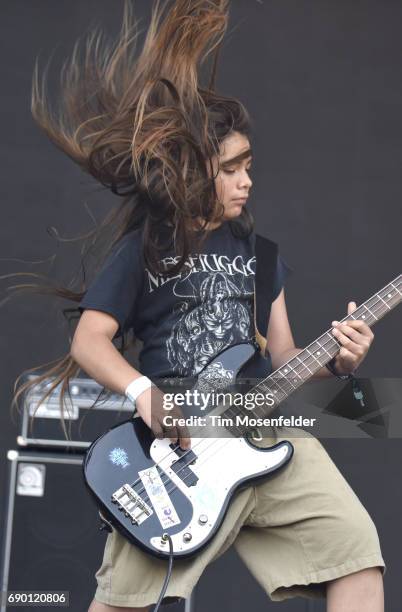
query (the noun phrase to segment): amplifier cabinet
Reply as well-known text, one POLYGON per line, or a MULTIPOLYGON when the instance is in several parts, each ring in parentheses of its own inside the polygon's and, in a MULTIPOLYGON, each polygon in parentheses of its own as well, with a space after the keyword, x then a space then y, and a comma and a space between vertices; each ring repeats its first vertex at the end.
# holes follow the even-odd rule
MULTIPOLYGON (((18 447, 29 447, 80 450, 84 452, 96 438, 115 425, 129 418, 135 411, 135 406, 124 396, 106 389, 92 379, 86 378, 75 378, 70 380, 69 387, 69 394, 65 395, 63 405, 64 428, 61 420, 60 393, 60 386, 55 388, 46 400, 41 402, 43 396, 52 383, 50 378, 33 386, 29 392, 25 394, 22 407, 22 414, 20 434, 17 438, 18 447)), ((175 392, 190 388, 194 382, 193 378, 176 379, 172 378, 160 378, 152 380, 163 392, 175 392)), ((38 378, 38 376, 28 375, 24 380, 38 378)))
MULTIPOLYGON (((75 378, 70 381, 69 392, 65 397, 63 404, 64 427, 61 419, 62 413, 60 405, 60 387, 56 388, 44 402, 39 402, 42 397, 53 381, 49 379, 33 387, 24 397, 20 434, 17 439, 18 445, 24 447, 38 447, 69 448, 85 451, 91 443, 95 439, 111 427, 124 420, 134 413, 135 408, 131 402, 123 396, 106 390, 94 380, 83 378, 75 378)), ((26 378, 38 378, 31 375, 26 378)))
MULTIPOLYGON (((75 612, 87 612, 96 587, 95 573, 101 563, 106 536, 105 532, 99 530, 100 523, 97 510, 85 487, 82 472, 83 455, 42 452, 27 450, 11 450, 7 452, 8 468, 8 481, 5 499, 4 527, 2 531, 1 568, 1 591, 69 591, 69 609, 75 612)), ((1 612, 15 610, 2 602, 1 612)), ((27 611, 33 608, 26 606, 27 611)))

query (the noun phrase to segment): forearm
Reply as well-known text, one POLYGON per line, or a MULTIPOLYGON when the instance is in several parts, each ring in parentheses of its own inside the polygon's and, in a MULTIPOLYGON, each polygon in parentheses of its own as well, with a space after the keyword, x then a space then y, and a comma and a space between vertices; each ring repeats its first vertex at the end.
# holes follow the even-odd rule
MULTIPOLYGON (((273 368, 273 370, 279 369, 282 365, 286 363, 295 356, 299 353, 305 349, 295 348, 294 349, 290 349, 279 354, 280 355, 271 356, 273 368)), ((329 370, 324 366, 319 369, 311 378, 320 378, 331 377, 333 376, 329 370)))
POLYGON ((78 339, 73 342, 70 353, 73 358, 88 376, 107 388, 118 393, 123 394, 129 383, 142 374, 130 365, 126 359, 122 356, 109 338, 103 334, 94 332, 87 333, 81 333, 78 339))

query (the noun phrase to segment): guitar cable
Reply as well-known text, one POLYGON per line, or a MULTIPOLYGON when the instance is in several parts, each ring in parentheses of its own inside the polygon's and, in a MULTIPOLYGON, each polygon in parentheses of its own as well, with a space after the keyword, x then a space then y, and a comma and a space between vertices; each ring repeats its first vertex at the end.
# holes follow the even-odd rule
MULTIPOLYGON (((169 544, 169 552, 168 567, 164 582, 159 596, 154 608, 153 612, 158 612, 159 608, 161 604, 167 589, 171 576, 173 565, 173 543, 170 535, 166 532, 162 535, 162 539, 165 541, 167 540, 169 544)), ((113 531, 113 526, 103 515, 99 509, 98 513, 102 523, 102 526, 98 529, 102 530, 106 529, 109 533, 113 531)))
POLYGON ((161 604, 169 583, 171 576, 173 564, 173 543, 171 537, 167 532, 162 535, 162 540, 168 540, 169 546, 169 554, 168 567, 164 582, 158 599, 155 605, 153 612, 157 612, 161 604))

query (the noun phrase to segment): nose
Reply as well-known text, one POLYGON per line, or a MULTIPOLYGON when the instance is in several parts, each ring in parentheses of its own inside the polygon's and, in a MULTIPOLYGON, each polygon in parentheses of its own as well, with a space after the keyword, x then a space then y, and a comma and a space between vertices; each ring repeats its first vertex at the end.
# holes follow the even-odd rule
POLYGON ((239 176, 239 180, 238 187, 239 189, 243 189, 245 188, 250 189, 253 183, 247 171, 248 170, 243 170, 239 176))

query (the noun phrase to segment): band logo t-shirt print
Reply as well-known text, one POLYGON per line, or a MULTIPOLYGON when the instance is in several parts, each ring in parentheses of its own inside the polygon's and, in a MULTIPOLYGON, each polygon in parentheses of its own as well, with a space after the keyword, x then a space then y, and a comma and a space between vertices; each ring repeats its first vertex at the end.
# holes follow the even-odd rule
MULTIPOLYGON (((194 376, 220 352, 232 345, 252 338, 254 334, 253 304, 256 263, 251 236, 246 238, 240 238, 234 235, 228 221, 209 233, 201 253, 190 255, 180 273, 174 276, 156 275, 146 267, 141 251, 141 237, 140 230, 131 231, 119 241, 90 286, 79 306, 82 312, 86 307, 110 313, 119 323, 118 336, 132 328, 135 336, 144 342, 139 358, 139 370, 149 377, 183 377, 194 376)), ((290 269, 278 255, 274 282, 273 299, 279 294, 286 276, 290 269)), ((162 255, 161 260, 166 271, 176 263, 177 259, 173 251, 162 255)))
MULTIPOLYGON (((155 299, 161 298, 172 305, 163 330, 166 343, 166 356, 172 373, 180 376, 195 375, 221 350, 238 342, 248 340, 253 334, 252 300, 254 288, 253 283, 255 272, 255 258, 243 241, 241 253, 231 252, 226 249, 223 253, 216 236, 225 237, 227 229, 226 224, 220 233, 214 234, 209 246, 210 251, 189 257, 184 268, 177 277, 159 276, 155 278, 146 268, 145 275, 145 290, 148 294, 151 302, 153 293, 158 293, 155 299)), ((167 269, 177 261, 176 257, 166 257, 161 260, 167 269)))

